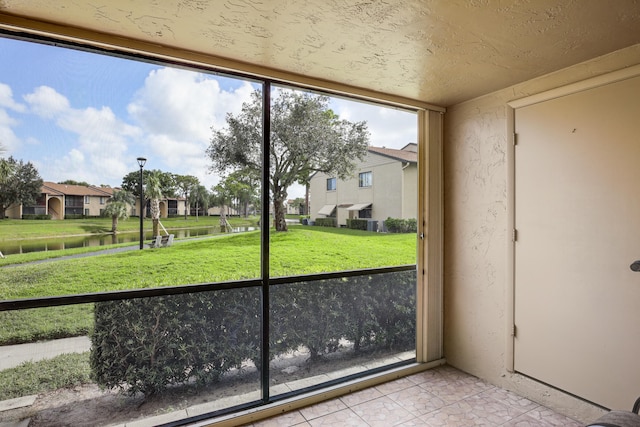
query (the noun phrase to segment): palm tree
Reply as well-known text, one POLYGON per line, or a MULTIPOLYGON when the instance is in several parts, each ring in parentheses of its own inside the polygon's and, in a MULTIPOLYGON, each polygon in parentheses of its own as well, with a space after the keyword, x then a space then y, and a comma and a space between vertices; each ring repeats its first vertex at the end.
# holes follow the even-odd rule
POLYGON ((116 234, 117 232, 118 221, 121 219, 126 220, 129 216, 129 206, 135 204, 135 199, 133 195, 126 191, 115 191, 112 196, 107 202, 104 212, 104 216, 111 216, 112 220, 112 233, 116 234))
POLYGON ((195 205, 196 215, 196 222, 198 219, 198 215, 199 207, 202 207, 205 212, 209 207, 210 195, 206 188, 202 185, 197 185, 191 188, 191 193, 189 196, 189 202, 195 205))
POLYGON ((152 218, 153 230, 153 236, 159 236, 160 201, 163 197, 161 183, 160 171, 156 170, 151 171, 146 179, 145 186, 145 195, 150 201, 150 213, 152 218))

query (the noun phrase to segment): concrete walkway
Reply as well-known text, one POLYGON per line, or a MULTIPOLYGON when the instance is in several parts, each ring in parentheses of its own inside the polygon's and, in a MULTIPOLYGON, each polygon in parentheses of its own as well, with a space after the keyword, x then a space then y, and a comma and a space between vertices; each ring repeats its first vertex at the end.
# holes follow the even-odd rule
POLYGON ((85 336, 67 338, 41 342, 4 346, 0 346, 0 371, 6 369, 15 367, 26 361, 32 361, 34 362, 55 357, 62 354, 77 353, 85 352, 90 350, 91 344, 89 337, 85 336))
MULTIPOLYGON (((27 263, 13 264, 8 264, 0 267, 0 268, 4 268, 21 267, 21 266, 37 264, 54 262, 72 259, 88 257, 111 254, 136 250, 140 250, 138 245, 132 245, 134 246, 129 246, 107 249, 91 252, 81 253, 72 255, 68 255, 52 258, 43 259, 41 260, 31 261, 27 263)), ((147 248, 150 246, 146 245, 143 247, 147 248)))

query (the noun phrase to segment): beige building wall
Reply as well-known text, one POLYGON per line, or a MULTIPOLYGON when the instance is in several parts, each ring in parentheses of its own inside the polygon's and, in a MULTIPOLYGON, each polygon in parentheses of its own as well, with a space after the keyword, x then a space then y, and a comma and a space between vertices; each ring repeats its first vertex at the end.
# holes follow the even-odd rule
POLYGON ((106 209, 106 203, 109 198, 110 197, 106 195, 102 197, 102 204, 100 196, 89 196, 89 203, 84 203, 84 210, 89 209, 89 216, 101 216, 101 210, 106 209))
POLYGON ((321 173, 315 174, 311 181, 310 190, 310 215, 312 219, 323 218, 318 212, 324 205, 337 205, 337 214, 338 225, 345 225, 350 213, 357 218, 357 211, 349 211, 346 207, 355 204, 372 203, 372 219, 378 221, 381 228, 381 222, 389 217, 396 218, 417 218, 417 167, 415 163, 403 168, 403 162, 369 152, 364 161, 358 164, 350 179, 337 181, 336 191, 326 191, 326 180, 332 176, 321 173), (359 187, 359 173, 372 171, 372 187, 359 187))
POLYGON ((617 70, 640 63, 640 45, 635 45, 548 75, 448 108, 444 122, 445 217, 444 286, 445 357, 451 365, 505 388, 517 391, 535 400, 586 422, 597 417, 599 411, 590 405, 516 374, 509 373, 509 299, 511 282, 509 260, 511 233, 509 229, 508 170, 508 102, 514 100, 617 70))
POLYGON ((9 208, 5 210, 5 217, 9 219, 21 219, 22 217, 22 205, 18 204, 14 204, 14 205, 9 206, 9 208))
POLYGON ((412 164, 403 168, 402 181, 403 196, 402 199, 402 213, 401 217, 407 219, 412 218, 417 219, 418 213, 418 169, 416 164, 412 164))

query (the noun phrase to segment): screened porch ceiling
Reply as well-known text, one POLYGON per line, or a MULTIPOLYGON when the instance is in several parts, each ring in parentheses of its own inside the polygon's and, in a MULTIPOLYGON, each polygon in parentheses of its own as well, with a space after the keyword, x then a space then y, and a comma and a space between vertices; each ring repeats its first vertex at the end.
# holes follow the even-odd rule
POLYGON ((290 0, 149 0, 143 1, 121 0, 98 1, 90 0, 0 0, 0 25, 5 28, 30 27, 56 32, 76 28, 108 34, 157 46, 175 48, 216 57, 218 63, 241 70, 248 69, 269 76, 282 72, 337 83, 446 107, 640 42, 640 3, 636 0, 528 0, 509 1, 487 0, 371 0, 367 1, 347 0, 308 1, 290 0), (32 20, 61 25, 45 26, 32 20))

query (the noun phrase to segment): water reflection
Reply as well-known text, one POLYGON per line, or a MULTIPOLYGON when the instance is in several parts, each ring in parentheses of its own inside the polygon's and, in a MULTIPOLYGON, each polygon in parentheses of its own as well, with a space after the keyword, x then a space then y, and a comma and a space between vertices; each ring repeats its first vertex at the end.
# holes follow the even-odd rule
MULTIPOLYGON (((131 233, 120 233, 116 235, 109 234, 46 239, 30 239, 6 241, 0 241, 0 252, 5 255, 25 253, 45 251, 52 251, 76 248, 101 246, 125 243, 139 242, 139 232, 133 232, 131 233)), ((178 239, 201 237, 219 234, 221 233, 220 227, 210 227, 167 230, 178 239)), ((234 227, 232 232, 244 232, 257 230, 257 227, 234 227)), ((145 241, 150 241, 152 237, 152 231, 145 232, 145 241)))

